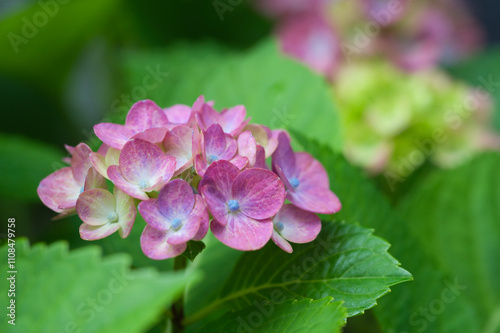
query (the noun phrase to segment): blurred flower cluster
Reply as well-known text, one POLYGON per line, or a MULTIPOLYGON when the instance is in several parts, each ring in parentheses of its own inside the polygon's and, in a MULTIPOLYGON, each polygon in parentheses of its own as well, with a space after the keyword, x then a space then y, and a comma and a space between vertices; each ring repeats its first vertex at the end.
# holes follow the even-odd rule
POLYGON ((64 160, 70 165, 53 173, 42 180, 38 188, 39 197, 46 206, 63 216, 77 212, 83 223, 80 228, 81 238, 88 240, 100 239, 118 231, 123 239, 130 234, 138 210, 147 224, 141 236, 141 246, 144 253, 152 259, 164 259, 178 256, 186 250, 188 241, 203 239, 210 228, 215 237, 228 246, 243 251, 260 249, 271 239, 286 252, 293 252, 290 243, 305 243, 314 240, 320 232, 321 222, 316 213, 333 214, 342 208, 338 199, 329 189, 329 179, 323 166, 309 154, 291 150, 289 134, 284 130, 271 130, 265 126, 249 123, 244 106, 237 106, 218 112, 201 95, 192 106, 178 104, 163 110, 150 100, 138 101, 129 111, 124 125, 105 123, 95 124, 94 131, 103 143, 97 152, 93 152, 84 142, 74 147, 66 146, 71 157, 64 160), (266 163, 266 159, 272 157, 271 171, 266 163))
POLYGON ((346 145, 344 151, 347 158, 373 173, 385 171, 402 173, 396 169, 407 164, 411 154, 420 156, 413 159, 411 170, 428 158, 442 167, 455 166, 480 150, 500 147, 499 139, 489 128, 493 100, 486 93, 454 81, 439 69, 437 65, 455 63, 482 47, 482 31, 461 0, 417 1, 387 0, 360 0, 346 1, 324 0, 264 0, 257 3, 259 10, 277 21, 276 31, 283 51, 304 63, 327 78, 333 87, 334 96, 343 119, 346 145))

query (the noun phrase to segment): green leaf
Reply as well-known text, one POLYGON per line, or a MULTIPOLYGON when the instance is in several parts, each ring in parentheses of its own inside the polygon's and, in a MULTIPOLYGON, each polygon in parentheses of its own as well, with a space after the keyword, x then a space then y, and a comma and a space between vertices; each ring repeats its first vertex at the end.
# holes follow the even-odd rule
MULTIPOLYGON (((431 315, 437 317, 441 314, 443 323, 440 320, 439 332, 450 332, 459 328, 461 332, 500 332, 500 285, 498 277, 500 273, 500 262, 497 255, 500 251, 500 173, 500 155, 491 153, 479 157, 468 164, 454 170, 437 172, 420 184, 399 207, 402 216, 406 217, 412 233, 418 240, 423 250, 430 256, 434 257, 440 270, 447 273, 450 279, 440 283, 440 293, 434 294, 434 300, 420 304, 428 308, 431 315), (457 301, 468 304, 456 317, 467 315, 466 319, 445 320, 453 314, 448 311, 457 301), (436 303, 444 308, 441 312, 436 303)), ((431 326, 431 321, 418 311, 415 318, 421 322, 421 326, 431 326)), ((412 297, 420 297, 417 290, 412 290, 412 297)))
POLYGON ((465 61, 448 69, 451 74, 455 77, 466 81, 471 85, 479 87, 492 94, 495 102, 495 109, 494 124, 497 130, 500 131, 500 68, 498 65, 500 57, 500 47, 488 49, 472 58, 465 61))
MULTIPOLYGON (((266 42, 244 54, 231 53, 209 44, 181 45, 163 52, 130 53, 123 61, 128 89, 132 92, 144 90, 146 97, 153 100, 162 107, 180 103, 191 105, 199 95, 204 95, 207 100, 214 100, 216 108, 220 109, 240 104, 245 105, 252 122, 263 124, 273 128, 282 128, 293 129, 324 143, 335 149, 341 149, 341 135, 338 117, 328 85, 319 75, 313 73, 304 66, 282 55, 274 43, 266 42), (160 73, 155 81, 151 68, 160 73), (146 87, 143 82, 147 79, 150 84, 146 87)), ((117 114, 124 115, 130 105, 125 105, 115 108, 117 114)))
MULTIPOLYGON (((298 333, 302 332, 315 333, 323 333, 327 331, 333 333, 340 332, 345 323, 346 311, 342 306, 342 302, 333 302, 331 297, 316 300, 306 299, 298 301, 288 301, 281 304, 271 304, 273 303, 262 304, 232 313, 228 313, 198 330, 196 332, 213 333, 253 332, 260 333, 273 333, 277 332, 298 333)), ((186 333, 194 332, 188 329, 186 333)))
POLYGON ((120 2, 119 0, 106 1, 94 0, 75 0, 71 1, 44 1, 36 2, 25 10, 3 19, 0 25, 0 50, 0 72, 22 77, 29 80, 35 80, 43 87, 53 90, 54 86, 62 86, 64 77, 69 70, 78 51, 110 18, 116 11, 120 2))
POLYGON ((39 201, 36 191, 39 182, 46 176, 65 165, 61 160, 64 155, 62 152, 47 145, 26 138, 0 134, 0 168, 1 181, 0 184, 0 197, 8 199, 23 201, 39 201))
POLYGON ((185 312, 186 316, 190 316, 210 304, 217 296, 220 292, 224 284, 242 253, 225 245, 215 238, 212 233, 208 233, 204 240, 206 248, 196 259, 190 267, 194 268, 198 271, 203 274, 203 280, 197 283, 190 283, 185 294, 185 312))
POLYGON ((184 256, 192 262, 193 262, 196 257, 204 250, 206 246, 205 245, 202 241, 190 241, 187 243, 187 247, 186 249, 182 255, 184 256))
MULTIPOLYGON (((296 140, 309 152, 318 158, 325 167, 329 175, 332 190, 338 195, 342 203, 342 210, 335 215, 335 219, 343 219, 359 221, 362 225, 373 228, 383 237, 391 243, 391 252, 412 274, 414 279, 413 283, 392 286, 392 292, 378 301, 379 305, 373 309, 384 330, 388 332, 409 332, 438 331, 438 327, 449 327, 449 332, 458 331, 474 332, 474 323, 470 316, 470 307, 463 298, 457 298, 455 302, 448 304, 443 315, 429 317, 433 320, 422 319, 421 309, 427 308, 436 299, 440 299, 442 291, 448 286, 444 283, 455 283, 454 276, 448 274, 441 269, 432 254, 428 254, 410 229, 410 224, 407 220, 405 215, 400 216, 391 206, 387 199, 364 174, 361 170, 350 165, 343 156, 332 152, 329 148, 317 144, 304 138, 297 133, 293 133, 296 140)), ((417 227, 420 222, 414 222, 417 227)))
MULTIPOLYGON (((170 273, 160 274, 150 269, 129 271, 130 259, 126 255, 115 255, 101 259, 98 247, 91 246, 68 252, 65 242, 58 242, 49 246, 37 244, 30 248, 26 240, 20 238, 16 243, 16 285, 15 289, 16 325, 12 326, 4 319, 0 324, 0 332, 37 332, 41 330, 48 332, 61 332, 82 330, 79 332, 142 332, 153 324, 165 309, 182 291, 188 280, 186 275, 170 273)), ((0 293, 5 296, 9 287, 5 278, 0 281, 0 293)), ((4 245, 0 250, 1 257, 6 258, 8 246, 4 245)), ((0 267, 4 273, 8 271, 5 259, 0 267)))
POLYGON ((386 252, 390 245, 381 239, 372 235, 372 230, 342 222, 325 222, 319 236, 314 242, 295 246, 292 254, 285 253, 271 242, 259 251, 244 253, 241 257, 217 300, 208 307, 193 315, 187 322, 193 322, 224 304, 232 309, 242 309, 257 302, 268 301, 276 303, 305 298, 318 299, 329 296, 333 297, 335 301, 343 301, 350 317, 374 306, 378 298, 389 292, 389 286, 411 279, 411 275, 400 267, 398 262, 386 252))

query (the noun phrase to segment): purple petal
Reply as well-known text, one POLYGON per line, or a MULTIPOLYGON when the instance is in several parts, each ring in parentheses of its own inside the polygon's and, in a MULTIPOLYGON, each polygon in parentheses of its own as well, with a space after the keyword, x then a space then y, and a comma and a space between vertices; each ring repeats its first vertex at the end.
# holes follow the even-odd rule
POLYGON ((257 221, 241 213, 233 213, 228 215, 226 226, 220 224, 218 220, 213 219, 211 225, 211 230, 217 239, 226 245, 235 249, 243 251, 257 250, 263 247, 268 242, 272 235, 273 231, 273 225, 271 219, 257 221))
POLYGON ((120 171, 125 179, 131 183, 137 185, 146 190, 163 184, 171 178, 175 169, 175 158, 165 155, 161 149, 152 143, 139 139, 135 139, 128 142, 124 147, 120 155, 119 162, 120 171))
POLYGON ((200 111, 197 115, 198 121, 199 124, 202 129, 208 129, 211 125, 215 124, 219 124, 221 119, 221 115, 210 105, 206 103, 201 106, 200 111))
POLYGON ((278 165, 281 169, 285 177, 289 179, 296 176, 296 165, 295 156, 293 151, 290 145, 290 141, 288 137, 284 133, 280 133, 278 137, 278 146, 272 157, 273 171, 277 172, 275 169, 278 165))
POLYGON ((108 223, 103 225, 97 226, 90 225, 83 222, 80 226, 79 231, 80 235, 83 240, 96 240, 104 238, 112 234, 121 228, 119 223, 108 223))
POLYGON ((308 187, 310 188, 297 190, 296 192, 288 192, 286 198, 287 199, 296 206, 305 210, 308 211, 320 214, 332 214, 338 212, 341 208, 341 204, 337 196, 333 192, 328 189, 322 188, 308 187))
POLYGON ((92 165, 90 161, 89 156, 92 152, 89 146, 84 143, 80 143, 75 147, 74 152, 71 159, 71 165, 75 181, 79 184, 84 184, 87 173, 89 169, 92 165))
POLYGON ((200 224, 204 221, 202 221, 203 216, 199 216, 195 214, 191 214, 182 221, 182 225, 179 230, 173 230, 167 240, 168 243, 173 245, 185 243, 194 238, 197 234, 200 228, 200 224))
POLYGON ((283 204, 285 196, 285 190, 282 181, 273 172, 262 169, 249 169, 240 173, 234 180, 232 188, 232 198, 238 201, 241 212, 248 216, 259 220, 269 218, 276 214, 283 204))
POLYGON ((140 214, 148 225, 158 230, 165 231, 169 229, 171 225, 171 221, 164 216, 161 212, 158 205, 158 199, 152 197, 151 199, 143 201, 139 203, 138 208, 140 214))
POLYGON ((245 131, 239 135, 237 140, 238 148, 238 154, 248 158, 248 162, 250 167, 254 166, 256 159, 256 152, 257 148, 255 139, 250 131, 245 131))
POLYGON ((194 207, 195 199, 193 191, 190 185, 186 181, 179 179, 171 181, 162 188, 158 197, 158 205, 161 212, 165 217, 171 221, 175 219, 183 220, 185 218, 190 214, 194 207))
POLYGON ((113 195, 114 194, 116 201, 116 212, 119 218, 118 222, 120 225, 119 233, 121 238, 125 238, 129 235, 134 223, 136 218, 137 212, 133 199, 121 190, 115 186, 113 195))
POLYGON ((279 234, 274 230, 273 229, 272 239, 276 245, 286 252, 291 253, 293 252, 293 249, 289 242, 285 239, 279 234))
POLYGON ((181 104, 177 104, 167 108, 162 109, 166 115, 170 123, 177 124, 186 124, 188 121, 191 115, 191 107, 186 105, 181 104))
POLYGON ((199 176, 204 177, 206 171, 209 166, 209 165, 204 158, 200 155, 196 155, 194 161, 194 165, 196 172, 199 176))
POLYGON ((232 197, 232 185, 239 172, 238 168, 227 161, 218 161, 213 163, 207 170, 204 176, 200 182, 198 188, 205 200, 208 208, 212 215, 220 221, 220 223, 225 224, 228 212, 227 203, 232 197))
POLYGON ((231 137, 231 136, 226 134, 226 147, 224 151, 219 157, 220 160, 228 160, 232 159, 235 155, 237 151, 238 148, 236 140, 231 137))
POLYGON ((149 196, 143 190, 139 189, 139 185, 132 184, 125 179, 122 175, 120 171, 118 166, 114 165, 108 167, 107 173, 109 178, 114 184, 116 186, 129 195, 135 198, 142 200, 148 200, 149 196))
POLYGON ((94 126, 94 131, 97 137, 101 140, 106 144, 116 149, 121 150, 124 146, 136 132, 133 130, 122 125, 110 123, 99 123, 94 126))
POLYGON ((126 126, 133 129, 138 132, 143 131, 150 128, 156 128, 165 127, 169 124, 167 116, 164 114, 163 110, 152 101, 150 100, 144 100, 136 103, 132 106, 126 118, 126 126))
POLYGON ((37 192, 42 202, 49 208, 58 213, 62 213, 66 210, 58 207, 75 207, 76 201, 80 193, 82 186, 77 183, 74 179, 71 167, 66 167, 61 169, 60 169, 49 175, 41 181, 37 189, 37 192))
POLYGON ((81 193, 76 203, 76 209, 81 220, 87 224, 97 226, 112 222, 108 220, 111 214, 116 214, 116 201, 114 196, 109 191, 102 189, 93 189, 82 193, 81 193))
POLYGON ((273 165, 273 170, 278 176, 282 181, 288 192, 295 192, 295 190, 293 186, 290 183, 280 167, 276 165, 273 165))
POLYGON ((256 161, 254 165, 254 168, 257 168, 268 169, 268 167, 266 163, 266 159, 265 152, 264 148, 262 146, 258 145, 256 151, 256 161))
POLYGON ((171 230, 163 231, 157 230, 148 225, 146 225, 140 240, 143 253, 149 258, 157 260, 161 260, 175 257, 183 253, 187 247, 186 243, 177 245, 172 245, 167 243, 167 240, 171 233, 171 230))
POLYGON ((204 133, 204 154, 206 159, 210 161, 210 156, 214 156, 218 157, 223 154, 226 149, 226 136, 223 131, 222 127, 218 124, 212 124, 204 133))
POLYGON ((298 208, 290 204, 285 204, 273 219, 274 225, 281 224, 279 229, 283 228, 282 230, 278 230, 280 235, 289 241, 295 243, 305 243, 313 241, 317 236, 321 229, 321 222, 319 217, 315 214, 298 208))

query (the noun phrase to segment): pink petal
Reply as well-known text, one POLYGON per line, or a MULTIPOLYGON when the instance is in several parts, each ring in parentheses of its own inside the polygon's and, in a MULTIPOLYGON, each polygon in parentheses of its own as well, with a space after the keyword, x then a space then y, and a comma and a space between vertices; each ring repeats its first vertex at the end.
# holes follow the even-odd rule
POLYGON ((204 177, 206 171, 209 166, 209 165, 201 155, 196 155, 194 161, 194 165, 196 172, 199 176, 204 177))
POLYGON ((141 186, 146 190, 157 185, 162 185, 171 178, 175 169, 175 158, 165 155, 161 149, 152 143, 138 139, 133 139, 125 145, 120 156, 119 163, 120 172, 126 180, 135 185, 141 186))
POLYGON ((159 143, 163 141, 167 132, 167 128, 149 128, 139 132, 132 137, 134 139, 139 139, 152 143, 159 143))
POLYGON ((61 169, 60 169, 49 175, 41 181, 37 189, 37 192, 42 202, 49 208, 58 213, 63 213, 66 209, 61 209, 60 206, 70 209, 75 207, 76 201, 83 187, 75 181, 71 167, 66 167, 61 169))
POLYGON ((295 156, 290 144, 290 140, 284 133, 280 133, 278 137, 278 146, 272 157, 273 171, 275 171, 276 173, 275 166, 279 166, 287 179, 289 179, 296 176, 296 165, 295 156))
POLYGON ((273 229, 272 239, 276 245, 286 252, 291 253, 293 252, 293 249, 289 242, 285 239, 279 234, 274 230, 273 229))
POLYGON ((203 239, 206 235, 208 231, 209 225, 209 215, 204 199, 199 195, 195 195, 196 199, 195 206, 192 213, 191 212, 192 216, 197 216, 200 220, 200 225, 198 230, 196 234, 193 238, 193 240, 199 240, 203 239))
POLYGON ((303 152, 295 153, 296 167, 298 177, 297 177, 301 184, 305 185, 307 184, 311 186, 325 188, 329 189, 330 187, 329 179, 326 171, 322 164, 311 156, 310 154, 303 152))
POLYGON ((282 181, 288 192, 295 192, 295 190, 288 180, 288 179, 285 175, 281 169, 278 165, 273 165, 273 170, 278 176, 282 181))
POLYGON ((171 233, 171 230, 165 231, 160 231, 155 229, 148 225, 147 225, 142 233, 140 241, 142 250, 144 254, 148 257, 152 259, 159 260, 171 258, 175 257, 183 253, 187 247, 186 243, 177 245, 172 245, 167 243, 167 240, 171 233))
POLYGON ((88 171, 87 176, 85 180, 84 187, 84 191, 85 191, 96 188, 107 189, 106 181, 105 179, 95 168, 91 167, 88 171))
POLYGON ((277 230, 279 234, 289 241, 295 243, 307 243, 313 241, 319 233, 321 229, 321 222, 319 217, 315 214, 298 208, 290 204, 285 204, 273 219, 275 227, 279 222, 283 228, 281 231, 277 230))
POLYGON ((341 210, 341 204, 337 196, 329 189, 310 187, 305 189, 298 189, 294 192, 288 192, 286 198, 287 199, 296 206, 305 210, 308 211, 320 214, 333 214, 341 210))
POLYGON ((271 220, 269 219, 258 221, 251 218, 241 213, 232 213, 228 215, 226 226, 220 224, 218 220, 213 219, 211 225, 211 230, 217 239, 226 245, 235 249, 243 251, 257 250, 263 247, 268 242, 272 235, 273 231, 273 225, 271 220))
POLYGON ((133 129, 137 132, 152 128, 158 128, 165 127, 169 124, 168 119, 161 108, 152 101, 150 100, 144 100, 136 103, 132 106, 126 118, 126 126, 133 129))
POLYGON ((232 188, 232 198, 238 201, 241 212, 248 216, 259 220, 269 218, 276 214, 283 204, 285 196, 285 190, 282 181, 273 172, 262 169, 249 169, 240 173, 234 180, 232 188))
POLYGON ((165 185, 161 190, 158 197, 158 205, 160 210, 165 217, 171 221, 175 219, 179 219, 182 220, 188 216, 194 208, 195 198, 192 188, 186 181, 180 179, 176 179, 165 185))
POLYGON ((148 200, 140 202, 138 206, 139 212, 147 224, 154 228, 158 230, 165 231, 169 229, 171 225, 171 221, 164 216, 161 212, 158 205, 158 199, 153 198, 148 200))
POLYGON ((81 193, 76 203, 76 209, 81 220, 90 225, 99 226, 110 222, 109 219, 110 214, 116 214, 116 201, 114 196, 109 191, 102 189, 93 189, 81 193))
POLYGON ((83 240, 96 240, 104 238, 112 234, 121 228, 119 223, 108 223, 103 225, 95 226, 84 223, 80 225, 79 231, 80 235, 83 240))
POLYGON ((119 188, 115 187, 114 190, 114 194, 116 201, 116 212, 119 218, 118 222, 120 225, 119 233, 121 238, 126 238, 130 233, 136 218, 137 212, 133 199, 125 193, 120 190, 119 188))
POLYGON ((138 132, 133 130, 122 125, 111 123, 100 123, 94 126, 94 131, 98 138, 108 145, 114 148, 121 150, 125 144, 129 141, 132 136, 138 132))
POLYGON ((225 133, 231 134, 233 136, 237 136, 246 125, 245 121, 246 115, 246 108, 242 105, 238 105, 231 108, 222 111, 220 115, 220 123, 225 133))
POLYGON ((166 114, 169 121, 169 123, 178 124, 186 124, 188 121, 191 115, 191 107, 186 105, 181 104, 177 104, 170 107, 166 108, 163 109, 164 113, 166 114))
POLYGON ((105 156, 102 155, 98 153, 92 153, 89 155, 89 159, 94 169, 98 172, 103 176, 107 178, 108 178, 107 174, 107 170, 108 166, 105 160, 105 156))
POLYGON ((165 149, 165 154, 175 157, 176 161, 176 168, 181 172, 187 169, 192 165, 193 157, 193 142, 194 130, 186 126, 177 126, 171 130, 167 133, 163 142, 165 149))
POLYGON ((210 156, 218 157, 223 154, 226 149, 226 136, 222 128, 219 124, 212 124, 204 133, 204 152, 206 160, 210 160, 210 156))
POLYGON ((249 166, 252 167, 254 166, 256 159, 256 152, 257 148, 255 139, 250 131, 245 131, 239 135, 237 140, 238 148, 238 154, 241 156, 247 157, 249 166))
POLYGON ((193 104, 192 109, 193 112, 201 112, 202 108, 205 103, 205 100, 203 95, 200 95, 193 104))
POLYGON ((73 155, 75 151, 75 147, 70 146, 66 144, 64 146, 66 150, 67 150, 70 155, 73 155))
POLYGON ((249 163, 247 158, 239 155, 238 155, 229 161, 231 162, 231 163, 237 167, 238 167, 239 170, 241 170, 246 167, 249 163))
POLYGON ((88 170, 91 166, 91 163, 89 159, 89 156, 92 151, 89 146, 84 143, 80 143, 75 147, 74 152, 71 159, 71 165, 73 173, 74 178, 78 184, 84 184, 85 180, 88 170))
POLYGON ((195 215, 189 215, 186 219, 182 221, 182 225, 179 230, 172 230, 167 240, 168 243, 174 245, 182 244, 187 242, 195 237, 197 233, 200 228, 200 224, 202 221, 200 217, 195 215))
POLYGON ((207 170, 204 176, 200 182, 198 188, 205 200, 208 208, 212 215, 220 221, 220 223, 225 224, 228 211, 226 204, 231 199, 233 182, 239 173, 239 169, 228 161, 221 160, 213 163, 207 170))
POLYGON ((215 124, 219 124, 221 119, 221 115, 210 105, 206 103, 201 107, 200 111, 197 115, 198 123, 202 129, 208 129, 211 125, 215 124))
POLYGON ((110 179, 114 184, 116 186, 129 195, 135 198, 142 200, 148 200, 149 196, 145 192, 145 191, 140 189, 138 185, 132 184, 125 179, 122 175, 118 166, 114 165, 108 167, 107 173, 110 179))

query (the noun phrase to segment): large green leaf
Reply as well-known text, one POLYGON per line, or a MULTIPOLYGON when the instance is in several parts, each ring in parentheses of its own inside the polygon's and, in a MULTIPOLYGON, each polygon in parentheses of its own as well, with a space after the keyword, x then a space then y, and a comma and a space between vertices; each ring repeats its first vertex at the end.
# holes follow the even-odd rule
MULTIPOLYGON (((412 234, 417 237, 424 251, 435 258, 441 270, 447 272, 453 279, 441 285, 442 293, 434 303, 424 304, 430 309, 431 315, 437 316, 442 312, 438 305, 446 307, 457 299, 462 299, 470 304, 468 331, 461 327, 460 332, 500 332, 500 263, 497 256, 500 251, 500 173, 500 156, 496 154, 487 154, 477 158, 469 164, 449 172, 444 171, 438 172, 417 187, 413 193, 400 205, 400 212, 407 218, 412 234)), ((425 316, 419 313, 415 318, 424 320, 425 316)), ((444 327, 441 331, 453 331, 444 327)), ((414 293, 414 298, 419 295, 414 293)))
POLYGON ((498 65, 500 61, 500 47, 489 49, 478 55, 448 69, 451 74, 457 78, 463 79, 473 86, 480 87, 494 96, 495 103, 495 114, 494 123, 497 130, 500 131, 500 66, 498 65))
MULTIPOLYGON (((150 269, 129 271, 130 259, 126 255, 115 255, 101 259, 98 247, 88 247, 68 252, 66 243, 60 242, 50 245, 36 245, 30 248, 26 240, 20 239, 16 241, 16 259, 15 268, 17 272, 15 286, 16 325, 12 326, 3 319, 0 325, 0 332, 61 332, 82 330, 79 332, 141 332, 152 325, 164 310, 182 291, 188 280, 184 274, 165 273, 160 274, 150 269)), ((0 282, 0 293, 7 296, 8 282, 4 277, 0 282)), ((0 251, 2 257, 7 258, 8 245, 3 245, 0 251)), ((7 273, 6 260, 0 266, 1 272, 7 273)))
POLYGON ((376 305, 375 300, 388 292, 390 286, 411 279, 411 275, 400 267, 398 262, 387 253, 390 244, 372 235, 372 230, 343 222, 326 222, 316 241, 306 244, 295 246, 292 254, 286 253, 272 243, 257 251, 243 254, 228 280, 219 297, 212 304, 193 315, 187 322, 192 322, 225 304, 234 310, 242 309, 257 302, 272 302, 277 303, 289 300, 306 298, 317 299, 330 296, 337 301, 343 301, 350 317, 376 305))
MULTIPOLYGON (((228 313, 220 318, 193 332, 216 333, 251 332, 260 333, 273 333, 277 332, 298 333, 306 332, 311 333, 325 333, 323 332, 335 333, 340 332, 342 327, 345 323, 346 311, 342 306, 342 302, 333 302, 331 297, 316 300, 305 299, 300 301, 289 301, 279 304, 261 304, 257 307, 251 307, 232 313, 228 313)), ((191 332, 188 328, 187 332, 191 332)))
POLYGON ((120 0, 103 1, 97 0, 75 0, 71 1, 39 1, 20 12, 3 19, 0 25, 0 72, 36 81, 43 87, 53 91, 54 86, 60 86, 78 51, 92 35, 96 33, 117 11, 120 0))
MULTIPOLYGON (((295 132, 295 136, 306 150, 318 157, 328 171, 332 188, 341 199, 343 206, 341 211, 335 217, 359 221, 365 226, 373 227, 376 232, 391 243, 391 253, 413 274, 414 282, 392 287, 392 293, 379 300, 379 304, 374 310, 384 330, 390 332, 480 332, 481 319, 475 315, 475 306, 463 293, 461 288, 465 281, 460 279, 455 273, 442 266, 438 257, 434 251, 428 251, 425 245, 413 231, 420 230, 425 223, 432 230, 432 224, 438 222, 430 218, 431 208, 443 201, 437 196, 421 193, 414 193, 413 197, 428 198, 428 207, 414 207, 415 213, 419 213, 413 218, 403 211, 395 211, 374 184, 364 176, 362 171, 350 165, 342 156, 332 153, 330 149, 306 140, 295 132), (453 298, 453 302, 445 302, 441 300, 443 292, 448 299, 453 298), (431 307, 438 307, 442 304, 446 306, 442 308, 437 308, 436 313, 432 313, 431 307)), ((463 246, 464 252, 469 248, 469 244, 452 238, 443 236, 436 239, 443 247, 452 246, 463 246)), ((453 214, 442 218, 441 224, 454 224, 456 208, 464 204, 461 202, 447 204, 447 214, 453 214)), ((458 192, 447 188, 442 188, 440 194, 449 197, 458 192)), ((422 231, 422 237, 426 239, 428 231, 422 231)), ((421 181, 426 182, 426 177, 422 177, 421 181)))
MULTIPOLYGON (((210 44, 192 45, 181 45, 162 52, 133 53, 124 57, 123 63, 126 73, 126 83, 133 99, 150 98, 163 107, 179 103, 191 105, 199 95, 203 95, 209 100, 214 100, 216 108, 220 109, 240 104, 245 105, 253 122, 264 124, 273 128, 283 128, 293 129, 329 145, 336 150, 340 148, 341 136, 338 118, 327 83, 321 77, 295 61, 281 55, 275 44, 267 42, 244 54, 230 53, 210 44), (155 76, 151 74, 151 70, 159 74, 155 76)), ((115 105, 116 114, 123 116, 130 105, 115 105)))
POLYGON ((36 191, 38 185, 41 180, 48 175, 64 165, 61 160, 63 156, 63 152, 44 144, 25 138, 0 134, 0 176, 1 180, 0 185, 0 197, 13 200, 34 201, 39 200, 36 191))

